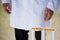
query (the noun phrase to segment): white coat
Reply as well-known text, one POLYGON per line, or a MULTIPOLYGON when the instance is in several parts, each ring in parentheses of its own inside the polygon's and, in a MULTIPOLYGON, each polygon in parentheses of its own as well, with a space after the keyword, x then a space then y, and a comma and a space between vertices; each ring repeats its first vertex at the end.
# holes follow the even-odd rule
POLYGON ((11 27, 17 28, 20 29, 29 30, 34 27, 39 26, 44 28, 49 27, 50 27, 51 23, 51 20, 50 20, 46 22, 44 21, 44 17, 45 9, 48 8, 54 11, 58 10, 57 9, 57 5, 56 7, 57 1, 58 0, 2 0, 2 3, 12 3, 12 8, 10 16, 10 23, 11 27))

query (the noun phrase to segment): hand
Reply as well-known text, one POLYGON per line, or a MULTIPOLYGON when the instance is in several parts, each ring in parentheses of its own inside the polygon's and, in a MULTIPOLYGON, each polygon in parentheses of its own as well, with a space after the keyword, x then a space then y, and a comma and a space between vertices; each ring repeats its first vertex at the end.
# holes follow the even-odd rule
POLYGON ((44 16, 44 20, 47 21, 51 19, 53 15, 54 12, 50 9, 48 8, 46 8, 44 16))
POLYGON ((8 14, 12 13, 11 12, 11 7, 10 3, 3 3, 3 7, 8 14))

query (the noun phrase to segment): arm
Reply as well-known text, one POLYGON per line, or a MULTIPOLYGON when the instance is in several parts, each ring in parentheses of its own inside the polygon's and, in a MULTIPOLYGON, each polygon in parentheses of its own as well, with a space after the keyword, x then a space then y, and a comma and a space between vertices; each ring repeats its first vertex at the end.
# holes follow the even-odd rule
POLYGON ((9 14, 12 12, 10 12, 11 10, 11 0, 2 0, 2 4, 5 11, 9 14))
POLYGON ((57 9, 57 0, 50 0, 48 3, 47 7, 45 11, 44 20, 47 21, 51 19, 53 15, 54 11, 58 10, 57 9))
POLYGON ((47 8, 48 8, 55 12, 56 11, 58 10, 59 6, 60 0, 50 0, 48 3, 47 8))

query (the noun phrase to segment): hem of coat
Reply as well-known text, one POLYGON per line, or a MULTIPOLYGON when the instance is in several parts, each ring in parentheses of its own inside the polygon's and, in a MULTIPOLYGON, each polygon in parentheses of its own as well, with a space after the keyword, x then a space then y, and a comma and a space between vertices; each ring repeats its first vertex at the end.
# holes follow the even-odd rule
MULTIPOLYGON (((11 27, 19 29, 26 30, 31 30, 31 28, 22 28, 12 25, 9 26, 11 27)), ((43 28, 51 28, 51 25, 48 25, 48 27, 47 26, 45 27, 41 27, 43 28)))

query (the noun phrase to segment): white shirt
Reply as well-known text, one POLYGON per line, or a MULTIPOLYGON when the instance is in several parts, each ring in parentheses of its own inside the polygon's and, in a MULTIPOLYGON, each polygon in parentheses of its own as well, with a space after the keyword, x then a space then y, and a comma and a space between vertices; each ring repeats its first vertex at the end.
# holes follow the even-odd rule
POLYGON ((29 30, 34 27, 39 26, 44 28, 49 27, 50 27, 51 23, 51 20, 50 20, 46 22, 44 20, 44 13, 46 8, 48 8, 54 11, 58 8, 56 8, 56 2, 58 1, 54 0, 56 1, 50 0, 2 0, 2 3, 12 3, 12 8, 10 16, 10 23, 11 27, 17 28, 20 29, 29 30), (54 3, 55 3, 55 4, 54 5, 54 3))

